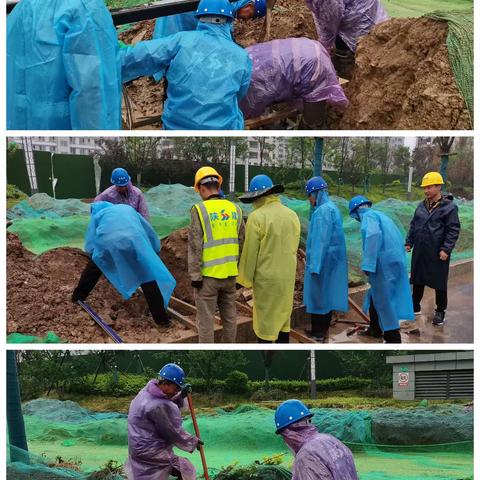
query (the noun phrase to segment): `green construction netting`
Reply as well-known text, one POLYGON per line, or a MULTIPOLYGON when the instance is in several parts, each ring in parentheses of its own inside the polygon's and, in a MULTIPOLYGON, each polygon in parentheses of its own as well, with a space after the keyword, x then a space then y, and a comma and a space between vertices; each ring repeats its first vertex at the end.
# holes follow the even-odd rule
MULTIPOLYGON (((459 406, 450 405, 425 408, 361 410, 315 409, 313 419, 320 431, 332 434, 343 441, 352 449, 361 480, 420 480, 460 480, 473 475, 473 411, 459 406)), ((96 471, 112 459, 123 464, 127 454, 127 420, 125 415, 114 413, 94 413, 79 407, 76 403, 41 399, 24 404, 24 416, 30 452, 48 459, 80 459, 83 472, 96 471)), ((291 468, 292 458, 281 438, 274 434, 273 410, 252 405, 228 412, 218 409, 213 412, 197 414, 201 436, 204 441, 209 470, 213 476, 229 465, 247 466, 270 457, 280 456, 282 467, 291 468)), ((198 454, 189 455, 184 452, 176 452, 189 457, 201 473, 201 461, 198 454)), ((185 429, 193 433, 193 425, 187 415, 184 420, 185 429)), ((266 480, 280 477, 260 477, 266 480)))
POLYGON ((7 336, 7 343, 12 344, 35 343, 39 343, 43 344, 48 343, 52 344, 61 343, 67 343, 59 337, 53 332, 49 331, 44 337, 40 337, 31 335, 27 335, 18 333, 12 333, 7 336))
MULTIPOLYGON (((18 235, 24 246, 35 254, 39 254, 57 247, 70 247, 83 248, 84 238, 89 219, 82 209, 90 207, 86 204, 77 200, 55 200, 44 194, 37 194, 18 204, 7 212, 13 222, 8 231, 18 235)), ((152 218, 152 224, 160 238, 164 238, 174 231, 189 224, 191 207, 198 201, 198 196, 191 187, 176 184, 172 185, 160 185, 149 190, 145 194, 152 218)), ((359 224, 348 216, 348 200, 333 196, 332 198, 339 208, 343 217, 350 267, 350 281, 359 282, 363 278, 360 270, 361 240, 359 224)), ((462 229, 460 237, 452 257, 453 261, 473 258, 473 201, 458 201, 462 229)), ((389 199, 376 204, 375 207, 389 215, 405 235, 418 202, 411 202, 389 199)), ((302 224, 302 244, 305 245, 310 209, 308 201, 281 196, 282 202, 298 214, 302 224)), ((251 205, 241 204, 243 209, 247 215, 252 209, 251 205)))
POLYGON ((472 125, 473 125, 474 111, 474 31, 473 10, 469 12, 461 11, 436 11, 427 15, 428 17, 438 21, 447 22, 448 26, 447 46, 449 54, 449 59, 456 81, 458 87, 464 99, 468 109, 472 125))

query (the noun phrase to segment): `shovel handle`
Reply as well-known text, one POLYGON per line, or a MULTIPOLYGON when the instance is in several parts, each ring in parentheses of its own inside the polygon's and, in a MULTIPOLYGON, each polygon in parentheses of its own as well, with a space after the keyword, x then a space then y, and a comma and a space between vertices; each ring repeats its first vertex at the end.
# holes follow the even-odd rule
MULTIPOLYGON (((200 438, 200 434, 193 405, 193 402, 191 393, 188 393, 187 398, 188 403, 191 415, 192 421, 197 438, 200 438)), ((209 480, 208 469, 205 456, 203 445, 200 444, 198 448, 201 456, 202 464, 204 472, 204 476, 205 480, 209 480)))

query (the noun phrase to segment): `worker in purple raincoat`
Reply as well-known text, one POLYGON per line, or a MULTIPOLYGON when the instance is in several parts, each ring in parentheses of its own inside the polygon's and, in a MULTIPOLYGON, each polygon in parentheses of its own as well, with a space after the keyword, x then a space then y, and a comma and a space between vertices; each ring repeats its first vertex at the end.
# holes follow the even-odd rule
POLYGON ((294 455, 293 474, 292 480, 358 480, 356 469, 352 453, 341 441, 329 434, 321 434, 310 420, 313 415, 306 406, 298 400, 291 399, 284 402, 276 409, 275 416, 276 433, 281 435, 287 445, 294 455))
POLYGON ((306 0, 306 4, 312 12, 313 17, 319 41, 325 48, 333 53, 333 62, 339 74, 345 78, 350 78, 353 68, 354 56, 359 39, 370 32, 376 24, 388 20, 388 16, 379 0, 306 0))
POLYGON ((184 383, 185 379, 184 371, 178 365, 170 363, 165 365, 160 371, 158 380, 151 380, 139 393, 131 403, 128 416, 128 449, 129 455, 125 468, 129 480, 168 480, 171 475, 183 480, 195 480, 196 476, 195 466, 187 459, 178 456, 172 451, 175 447, 191 453, 203 442, 198 438, 186 432, 182 426, 182 418, 180 410, 183 406, 185 397, 191 390, 190 385, 184 383))
POLYGON ((140 189, 132 185, 130 176, 126 170, 122 168, 117 168, 112 171, 111 178, 112 185, 102 192, 95 198, 94 202, 106 201, 115 204, 126 204, 131 206, 148 221, 150 221, 149 213, 147 203, 143 194, 140 189))

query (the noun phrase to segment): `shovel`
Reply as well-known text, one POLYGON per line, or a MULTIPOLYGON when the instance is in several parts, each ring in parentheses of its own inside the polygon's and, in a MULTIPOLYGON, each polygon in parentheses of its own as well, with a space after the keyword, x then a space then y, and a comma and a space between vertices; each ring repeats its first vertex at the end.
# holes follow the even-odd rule
MULTIPOLYGON (((187 398, 188 403, 194 428, 197 438, 200 438, 200 434, 197 422, 193 405, 192 397, 191 393, 188 393, 187 398)), ((208 469, 206 461, 205 456, 203 445, 199 444, 199 450, 201 457, 205 480, 209 480, 208 469)))

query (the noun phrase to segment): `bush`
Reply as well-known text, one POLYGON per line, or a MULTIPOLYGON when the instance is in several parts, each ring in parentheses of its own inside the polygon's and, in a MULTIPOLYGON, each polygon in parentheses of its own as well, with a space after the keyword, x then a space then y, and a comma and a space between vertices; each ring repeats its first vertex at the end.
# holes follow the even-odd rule
POLYGON ((244 373, 236 370, 231 372, 226 376, 225 382, 225 391, 228 393, 239 394, 244 393, 248 391, 248 376, 244 373))
POLYGON ((401 185, 401 181, 397 179, 398 180, 393 180, 391 183, 392 187, 393 186, 401 185))
POLYGON ((276 389, 260 389, 253 393, 250 400, 254 402, 265 401, 278 401, 285 400, 289 398, 289 393, 282 390, 276 389))

